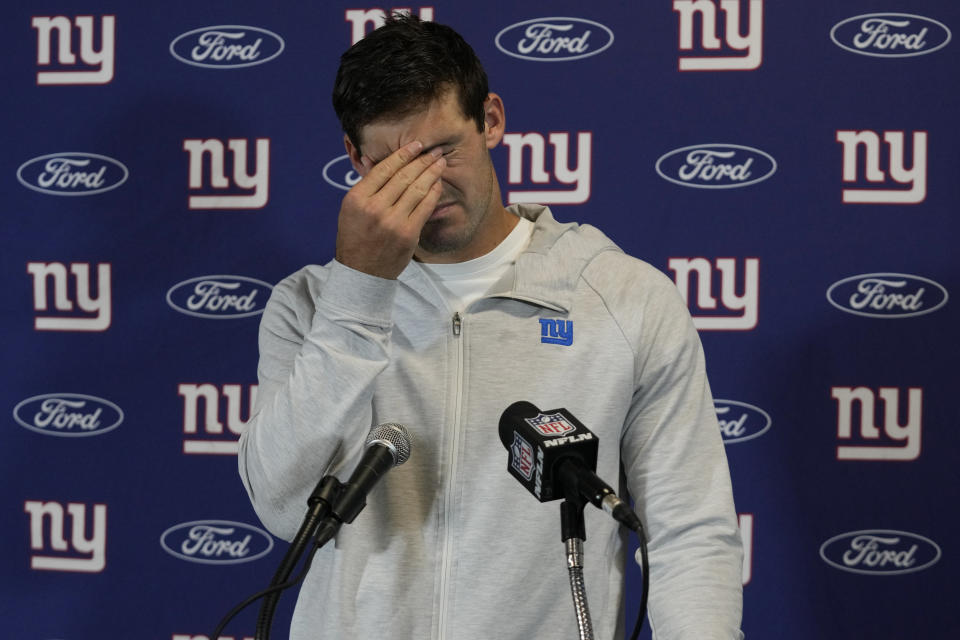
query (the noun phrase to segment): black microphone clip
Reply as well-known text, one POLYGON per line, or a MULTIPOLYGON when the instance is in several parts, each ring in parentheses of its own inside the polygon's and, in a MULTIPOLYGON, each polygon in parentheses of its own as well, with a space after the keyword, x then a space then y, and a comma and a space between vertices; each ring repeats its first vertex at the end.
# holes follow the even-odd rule
POLYGON ((564 408, 542 411, 530 402, 520 401, 512 404, 502 414, 499 424, 499 435, 508 452, 508 471, 535 497, 542 502, 563 498, 575 501, 587 500, 604 511, 635 532, 641 527, 639 519, 627 503, 621 500, 612 489, 595 474, 598 456, 599 442, 598 437, 564 408))
POLYGON ((350 524, 366 505, 366 496, 381 477, 389 470, 404 463, 409 458, 411 447, 408 431, 403 425, 395 423, 384 423, 375 427, 368 435, 363 456, 348 481, 342 487, 330 510, 331 515, 341 523, 350 524))
POLYGON ((512 404, 502 414, 499 425, 499 434, 502 442, 508 451, 508 470, 538 501, 545 502, 566 497, 566 487, 559 463, 566 459, 576 460, 589 469, 596 469, 599 445, 599 439, 564 408, 542 412, 532 403, 520 401, 512 404))

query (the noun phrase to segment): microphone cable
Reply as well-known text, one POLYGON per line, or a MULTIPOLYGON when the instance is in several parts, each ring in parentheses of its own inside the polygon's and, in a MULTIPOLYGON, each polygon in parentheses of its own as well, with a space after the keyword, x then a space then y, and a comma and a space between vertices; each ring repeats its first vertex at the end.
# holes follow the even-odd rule
POLYGON ((249 605, 261 598, 266 598, 257 621, 257 638, 268 637, 273 615, 280 592, 298 584, 305 579, 317 550, 333 535, 327 535, 321 543, 317 531, 329 512, 331 504, 341 492, 343 486, 334 476, 325 476, 314 489, 308 501, 309 509, 304 521, 285 555, 268 588, 254 594, 238 604, 226 614, 210 637, 216 639, 231 620, 249 605), (312 537, 314 544, 300 573, 292 579, 288 579, 312 537), (267 636, 260 635, 265 628, 267 636))
POLYGON ((270 629, 281 591, 304 581, 316 551, 333 538, 344 523, 350 523, 365 506, 367 493, 388 470, 405 462, 409 458, 411 446, 408 432, 404 426, 396 423, 384 423, 373 428, 367 436, 364 455, 347 483, 343 484, 334 476, 325 476, 317 485, 308 499, 308 510, 303 522, 274 576, 268 588, 251 596, 239 604, 226 615, 210 638, 217 639, 227 623, 252 602, 264 597, 256 626, 255 640, 269 640, 270 629), (288 580, 311 538, 315 541, 302 571, 295 578, 288 580))
POLYGON ((277 594, 282 591, 298 584, 304 580, 310 568, 316 552, 320 547, 319 545, 314 545, 309 554, 300 573, 293 578, 285 582, 273 585, 249 597, 237 605, 227 613, 210 636, 210 638, 219 638, 221 633, 233 618, 248 606, 260 599, 273 594, 277 594))
POLYGON ((641 555, 642 591, 639 610, 633 633, 629 640, 638 640, 642 627, 644 618, 646 617, 647 609, 649 586, 649 564, 647 546, 645 532, 641 523, 635 530, 639 540, 639 548, 641 555))

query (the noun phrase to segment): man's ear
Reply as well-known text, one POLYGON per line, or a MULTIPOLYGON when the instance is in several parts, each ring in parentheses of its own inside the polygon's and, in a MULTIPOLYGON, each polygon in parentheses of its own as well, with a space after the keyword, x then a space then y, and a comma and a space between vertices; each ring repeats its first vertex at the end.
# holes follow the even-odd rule
POLYGON ((344 144, 351 164, 356 172, 362 177, 366 175, 366 170, 361 161, 361 154, 358 148, 354 146, 346 134, 344 136, 344 144))
POLYGON ((487 98, 484 102, 484 114, 485 122, 484 135, 487 148, 491 149, 495 147, 500 143, 505 131, 505 115, 503 101, 496 93, 489 93, 487 98))

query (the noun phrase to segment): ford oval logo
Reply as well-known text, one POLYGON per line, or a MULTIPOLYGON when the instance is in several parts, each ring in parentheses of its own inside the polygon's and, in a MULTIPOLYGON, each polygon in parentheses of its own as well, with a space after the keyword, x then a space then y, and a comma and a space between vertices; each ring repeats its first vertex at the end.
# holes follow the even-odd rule
POLYGON ((268 30, 256 27, 239 25, 220 25, 200 28, 184 33, 172 41, 169 48, 171 54, 180 61, 195 66, 218 69, 247 67, 266 63, 280 55, 285 46, 284 40, 278 35, 268 30))
POLYGON ((360 181, 361 177, 353 168, 348 155, 344 154, 330 161, 323 167, 322 176, 327 183, 339 189, 349 191, 354 185, 360 181))
POLYGON ((197 317, 217 319, 250 317, 262 313, 272 290, 272 286, 260 280, 241 276, 227 275, 212 275, 193 278, 179 283, 168 290, 166 298, 168 305, 179 312, 197 317))
POLYGON ((718 143, 687 146, 666 153, 657 160, 655 167, 658 174, 663 178, 673 183, 687 187, 717 189, 743 187, 755 184, 768 178, 774 174, 778 165, 772 156, 755 148, 739 145, 718 143))
POLYGON ((820 546, 820 556, 828 564, 838 569, 854 573, 872 575, 896 575, 920 571, 934 565, 941 558, 941 550, 938 545, 928 538, 908 532, 892 530, 864 530, 841 534, 826 541, 820 546))
POLYGON ((917 15, 901 13, 873 13, 860 15, 842 21, 831 28, 830 37, 836 45, 848 51, 863 55, 879 57, 904 57, 921 55, 931 53, 946 46, 952 36, 948 27, 941 22, 917 15))
POLYGON ((826 295, 830 304, 844 312, 857 315, 876 318, 900 318, 916 316, 934 312, 945 305, 949 297, 946 289, 932 280, 914 275, 894 273, 872 273, 849 277, 835 283, 828 288, 826 295))
POLYGON ((546 17, 528 20, 508 26, 495 35, 495 44, 498 49, 509 56, 541 62, 565 61, 579 59, 599 54, 611 46, 614 40, 614 34, 609 28, 597 22, 581 18, 567 17, 546 17))
POLYGON ((272 549, 274 544, 271 536, 259 528, 242 523, 223 520, 202 520, 179 524, 169 528, 161 534, 160 543, 164 550, 171 555, 186 561, 204 564, 236 564, 254 561, 267 555, 272 549))
POLYGON ((45 194, 63 196, 94 195, 117 188, 127 180, 130 173, 124 164, 112 158, 97 154, 81 152, 62 152, 36 157, 22 164, 17 171, 17 180, 28 188, 45 194))
POLYGON ((80 437, 101 435, 117 428, 123 421, 124 413, 115 403, 94 396, 74 393, 51 393, 31 397, 18 403, 13 409, 13 417, 20 425, 32 431, 46 435, 66 437, 80 437))
POLYGON ((772 425, 772 420, 769 414, 756 406, 747 403, 730 400, 714 399, 715 408, 724 444, 738 443, 756 438, 768 431, 772 425))

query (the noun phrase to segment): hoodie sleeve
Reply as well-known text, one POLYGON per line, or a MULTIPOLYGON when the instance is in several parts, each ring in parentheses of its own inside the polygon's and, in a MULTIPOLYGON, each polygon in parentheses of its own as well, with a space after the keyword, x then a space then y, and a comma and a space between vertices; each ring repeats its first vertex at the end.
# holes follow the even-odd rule
POLYGON ((740 628, 742 612, 742 546, 732 492, 729 470, 706 374, 702 347, 686 306, 673 281, 649 265, 619 254, 608 254, 591 266, 595 272, 631 274, 608 287, 608 302, 635 354, 635 389, 622 432, 621 458, 629 490, 646 530, 650 565, 649 619, 655 640, 737 640, 743 637, 740 628))
POLYGON ((259 333, 258 392, 255 407, 240 440, 238 462, 240 475, 256 512, 265 526, 278 537, 289 540, 294 536, 307 509, 307 497, 323 475, 336 471, 331 467, 360 451, 371 424, 373 388, 377 376, 389 365, 392 307, 398 282, 367 275, 333 261, 326 268, 309 267, 282 281, 274 290, 262 318, 259 333))

